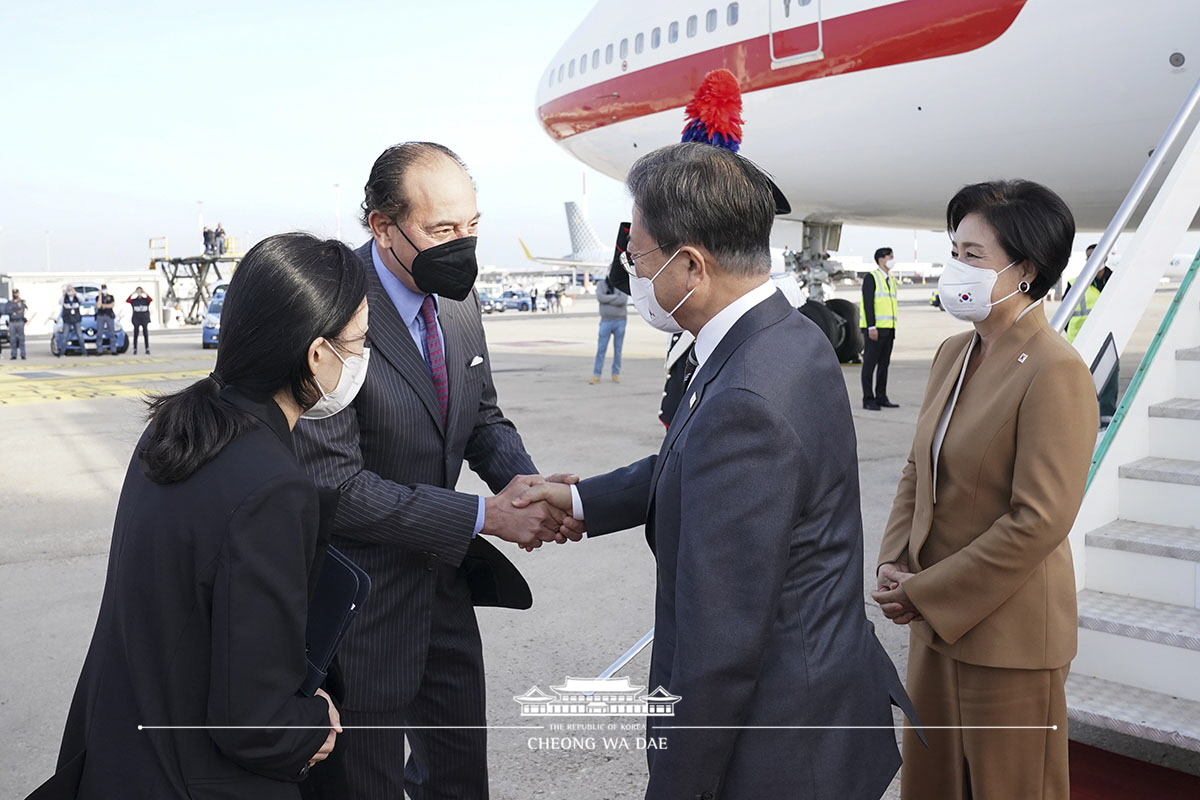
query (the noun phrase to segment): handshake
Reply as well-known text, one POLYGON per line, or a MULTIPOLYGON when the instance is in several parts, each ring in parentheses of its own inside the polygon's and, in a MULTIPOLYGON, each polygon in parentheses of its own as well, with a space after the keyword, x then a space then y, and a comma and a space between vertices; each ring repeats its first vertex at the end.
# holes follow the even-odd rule
POLYGON ((564 543, 568 540, 579 541, 586 529, 584 522, 573 517, 571 484, 578 482, 578 476, 566 474, 556 474, 548 477, 536 475, 521 475, 514 477, 501 492, 485 500, 484 523, 480 533, 494 536, 518 545, 527 551, 532 551, 546 542, 564 543))

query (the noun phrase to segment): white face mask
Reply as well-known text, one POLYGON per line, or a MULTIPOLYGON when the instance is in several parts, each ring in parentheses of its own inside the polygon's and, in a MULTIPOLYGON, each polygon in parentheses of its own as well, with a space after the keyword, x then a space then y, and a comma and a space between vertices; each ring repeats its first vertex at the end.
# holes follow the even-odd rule
POLYGON ((946 262, 938 283, 939 298, 944 309, 955 318, 970 322, 978 322, 987 318, 992 307, 1020 293, 1029 291, 1029 282, 1021 281, 1018 290, 994 302, 991 301, 991 295, 998 276, 1018 262, 1014 262, 999 271, 971 266, 952 258, 946 262))
POLYGON ((884 265, 889 271, 893 267, 895 262, 893 258, 889 258, 884 261, 884 265))
POLYGON ((647 278, 631 275, 630 280, 631 297, 637 310, 644 320, 654 328, 667 333, 681 333, 683 329, 672 316, 694 292, 694 288, 685 295, 671 311, 664 310, 658 302, 653 289, 653 282, 682 250, 678 249, 651 278, 647 278))
POLYGON ((344 360, 328 342, 325 343, 344 366, 336 386, 331 392, 326 392, 314 375, 314 379, 322 392, 322 399, 300 415, 305 419, 322 419, 330 417, 349 406, 363 385, 367 372, 370 353, 370 349, 364 349, 362 356, 351 356, 344 360))

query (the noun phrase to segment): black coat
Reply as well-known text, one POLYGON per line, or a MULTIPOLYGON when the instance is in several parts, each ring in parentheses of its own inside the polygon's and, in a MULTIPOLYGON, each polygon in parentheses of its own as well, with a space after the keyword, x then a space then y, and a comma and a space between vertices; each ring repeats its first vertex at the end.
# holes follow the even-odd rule
POLYGON ((329 732, 326 700, 296 695, 306 672, 305 625, 319 539, 318 489, 295 461, 287 421, 275 402, 255 403, 227 387, 221 398, 252 413, 259 424, 233 441, 188 479, 164 486, 150 481, 136 452, 128 469, 117 510, 106 581, 98 621, 67 720, 56 776, 35 797, 120 798, 124 799, 298 798, 297 783, 329 732), (139 726, 264 726, 241 730, 139 730, 139 726), (265 726, 314 726, 305 730, 265 726))

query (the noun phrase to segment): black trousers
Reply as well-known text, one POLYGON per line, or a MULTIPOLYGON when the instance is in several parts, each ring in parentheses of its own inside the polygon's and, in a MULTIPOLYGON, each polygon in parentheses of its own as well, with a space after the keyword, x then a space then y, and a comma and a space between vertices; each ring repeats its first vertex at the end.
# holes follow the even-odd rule
POLYGON ((132 323, 133 327, 133 346, 136 351, 138 344, 138 332, 141 331, 145 347, 148 351, 149 346, 148 323, 144 321, 140 321, 135 319, 132 323))
POLYGON ((465 576, 459 569, 440 568, 425 671, 415 699, 401 710, 379 712, 340 708, 341 723, 350 729, 339 735, 332 755, 325 761, 314 766, 300 788, 305 800, 403 800, 406 794, 413 800, 488 800, 487 743, 484 676, 481 639, 465 576), (402 761, 406 737, 411 751, 407 764, 402 761))
POLYGON ((864 401, 883 399, 887 399, 887 383, 889 364, 895 338, 895 328, 878 328, 878 341, 870 339, 867 330, 863 328, 864 350, 861 377, 864 401))

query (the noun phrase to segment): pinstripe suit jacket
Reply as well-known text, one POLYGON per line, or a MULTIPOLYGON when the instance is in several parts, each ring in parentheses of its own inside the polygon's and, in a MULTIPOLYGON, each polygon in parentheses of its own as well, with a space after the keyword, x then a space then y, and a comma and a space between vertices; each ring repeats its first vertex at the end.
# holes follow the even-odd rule
POLYGON ((471 538, 478 511, 477 495, 453 492, 465 459, 495 493, 515 475, 537 472, 516 430, 497 405, 478 299, 474 293, 462 302, 438 298, 449 384, 449 408, 443 425, 427 364, 375 273, 369 241, 356 251, 367 273, 370 316, 369 344, 374 352, 365 382, 351 407, 325 420, 301 420, 294 432, 298 455, 320 487, 339 488, 341 496, 332 543, 360 565, 372 578, 372 594, 342 644, 338 658, 346 686, 343 701, 347 708, 373 712, 397 710, 410 702, 418 688, 428 646, 438 566, 465 569, 475 604, 527 608, 533 603, 527 584, 513 565, 482 537, 471 538))

